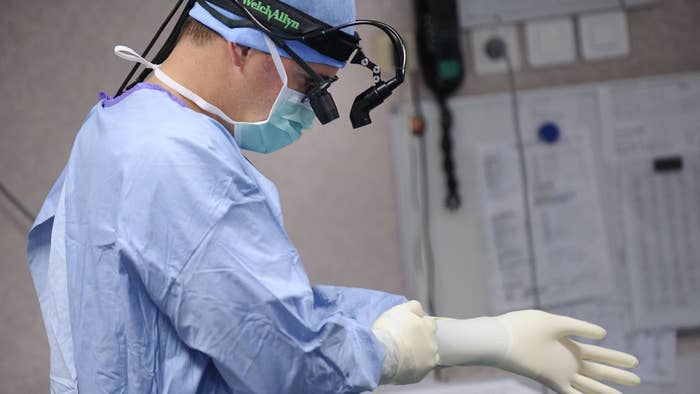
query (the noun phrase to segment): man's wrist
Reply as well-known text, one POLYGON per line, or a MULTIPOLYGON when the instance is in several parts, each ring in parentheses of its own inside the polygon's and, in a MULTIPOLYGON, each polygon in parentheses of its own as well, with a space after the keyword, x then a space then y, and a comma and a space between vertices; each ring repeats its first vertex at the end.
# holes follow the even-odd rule
POLYGON ((439 318, 435 318, 437 325, 437 338, 440 357, 440 366, 465 366, 474 365, 497 366, 503 361, 508 351, 510 339, 507 328, 499 321, 492 317, 482 317, 471 319, 462 320, 439 318))

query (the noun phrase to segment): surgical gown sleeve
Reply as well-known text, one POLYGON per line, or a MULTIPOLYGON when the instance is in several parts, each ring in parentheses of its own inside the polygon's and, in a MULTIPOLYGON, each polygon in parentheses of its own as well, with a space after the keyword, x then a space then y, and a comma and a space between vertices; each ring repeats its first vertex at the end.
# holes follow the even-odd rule
POLYGON ((120 252, 123 265, 136 280, 140 281, 160 311, 168 316, 178 335, 186 345, 209 356, 228 385, 236 392, 277 393, 334 393, 359 392, 375 388, 379 382, 385 350, 371 332, 371 324, 385 310, 405 301, 403 297, 367 290, 323 286, 311 288, 297 252, 287 235, 272 200, 278 198, 263 191, 250 166, 235 147, 222 147, 221 141, 204 133, 199 139, 170 137, 136 152, 123 171, 121 204, 118 215, 120 252))

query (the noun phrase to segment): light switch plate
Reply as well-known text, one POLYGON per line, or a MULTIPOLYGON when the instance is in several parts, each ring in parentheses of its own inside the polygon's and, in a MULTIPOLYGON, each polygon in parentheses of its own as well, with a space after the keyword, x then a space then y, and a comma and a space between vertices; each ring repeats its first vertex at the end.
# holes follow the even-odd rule
POLYGON ((530 65, 537 67, 573 63, 576 59, 576 52, 573 21, 570 17, 561 17, 552 19, 540 20, 526 23, 525 28, 525 32, 527 47, 528 60, 530 65))
POLYGON ((579 34, 581 42, 581 48, 584 59, 593 61, 626 56, 630 51, 630 40, 626 13, 620 10, 602 13, 588 14, 579 16, 579 34))
POLYGON ((520 55, 517 32, 514 25, 501 25, 497 26, 471 29, 472 58, 474 62, 475 72, 480 75, 501 74, 507 72, 507 64, 505 60, 492 60, 486 55, 485 48, 487 42, 494 37, 499 37, 503 39, 507 47, 507 52, 511 60, 514 70, 520 69, 520 55))

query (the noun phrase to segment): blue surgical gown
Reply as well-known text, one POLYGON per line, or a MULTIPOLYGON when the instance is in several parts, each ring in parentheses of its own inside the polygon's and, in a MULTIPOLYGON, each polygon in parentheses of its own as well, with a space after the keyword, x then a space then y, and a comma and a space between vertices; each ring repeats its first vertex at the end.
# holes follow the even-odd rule
POLYGON ((27 253, 51 348, 51 393, 348 393, 375 389, 380 378, 385 351, 372 333, 371 325, 382 312, 405 301, 403 297, 362 289, 310 285, 297 252, 284 229, 278 195, 275 187, 244 158, 231 135, 216 121, 191 109, 154 85, 142 84, 117 99, 104 98, 92 109, 77 136, 66 166, 48 196, 29 235, 27 253))

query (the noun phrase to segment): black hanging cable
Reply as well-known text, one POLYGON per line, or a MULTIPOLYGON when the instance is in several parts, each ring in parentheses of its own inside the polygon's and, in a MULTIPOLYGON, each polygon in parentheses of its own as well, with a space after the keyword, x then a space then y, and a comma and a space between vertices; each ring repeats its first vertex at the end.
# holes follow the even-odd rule
POLYGON ((437 96, 438 104, 440 109, 442 134, 441 139, 441 147, 443 154, 443 168, 445 175, 447 190, 447 195, 445 200, 445 204, 448 209, 452 211, 457 210, 461 205, 461 197, 459 193, 459 186, 456 174, 454 157, 453 156, 454 144, 452 136, 453 117, 448 105, 447 98, 443 96, 437 96))
POLYGON ((28 220, 33 223, 36 217, 18 200, 0 181, 0 193, 28 220))
POLYGON ((414 0, 415 15, 417 28, 416 38, 424 83, 434 95, 439 106, 441 130, 441 138, 442 166, 446 188, 445 207, 452 212, 460 208, 462 201, 459 191, 459 184, 457 176, 458 170, 453 152, 454 142, 452 133, 454 120, 448 105, 448 98, 458 90, 464 80, 466 74, 459 37, 461 32, 458 19, 457 4, 456 0, 433 1, 429 0, 414 0))
MULTIPOLYGON (((152 60, 152 64, 160 64, 164 62, 172 52, 176 44, 185 23, 189 17, 189 12, 194 6, 197 0, 188 0, 188 1, 183 11, 169 36, 166 40, 163 46, 152 60)), ((153 70, 149 69, 144 69, 137 79, 135 83, 143 82, 153 70)))
MULTIPOLYGON (((162 23, 154 36, 147 46, 143 53, 141 55, 144 59, 146 57, 161 34, 181 5, 184 0, 178 0, 176 4, 162 23)), ((141 64, 136 63, 132 68, 120 87, 115 97, 123 93, 129 82, 141 64)))

